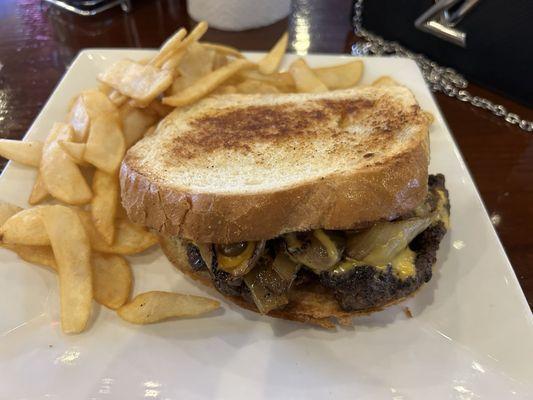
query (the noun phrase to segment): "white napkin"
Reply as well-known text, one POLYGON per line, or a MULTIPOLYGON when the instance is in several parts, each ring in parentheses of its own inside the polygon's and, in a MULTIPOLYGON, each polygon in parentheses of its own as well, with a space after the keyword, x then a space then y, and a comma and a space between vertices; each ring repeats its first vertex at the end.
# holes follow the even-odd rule
POLYGON ((188 12, 191 17, 198 21, 204 20, 208 22, 211 27, 222 30, 235 31, 261 27, 271 24, 287 16, 290 12, 291 8, 291 4, 290 0, 188 0, 188 12))

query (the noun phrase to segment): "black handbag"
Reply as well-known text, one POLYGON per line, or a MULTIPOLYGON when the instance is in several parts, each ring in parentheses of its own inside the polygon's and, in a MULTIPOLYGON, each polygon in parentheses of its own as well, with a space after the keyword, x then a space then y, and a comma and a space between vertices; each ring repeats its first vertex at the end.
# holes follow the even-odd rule
MULTIPOLYGON (((353 17, 355 32, 370 44, 366 51, 372 54, 392 54, 412 56, 417 62, 418 53, 444 66, 454 68, 470 80, 491 89, 528 106, 533 107, 533 0, 527 0, 385 0, 355 0, 353 17)), ((449 88, 450 94, 440 86, 440 91, 464 101, 470 101, 472 96, 464 90, 467 84, 451 71, 448 75, 449 84, 456 89, 449 88)), ((488 109, 526 130, 533 130, 533 124, 515 117, 501 106, 494 105, 494 110, 486 102, 476 106, 488 109)), ((429 65, 419 63, 430 86, 436 74, 429 65)), ((436 71, 446 77, 446 68, 439 69, 437 65, 436 71)), ((437 83, 433 89, 439 90, 437 83)))

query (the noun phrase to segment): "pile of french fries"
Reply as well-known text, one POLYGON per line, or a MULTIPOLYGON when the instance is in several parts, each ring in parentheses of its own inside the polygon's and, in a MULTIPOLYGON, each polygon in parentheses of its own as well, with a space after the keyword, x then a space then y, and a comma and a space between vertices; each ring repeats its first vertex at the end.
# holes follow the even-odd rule
POLYGON ((363 72, 363 63, 358 59, 339 65, 313 69, 301 58, 292 63, 287 72, 280 72, 279 68, 288 45, 288 37, 285 33, 269 52, 257 63, 248 60, 236 49, 227 46, 199 41, 208 29, 207 23, 201 21, 189 34, 182 28, 163 44, 155 56, 147 60, 120 60, 98 76, 99 87, 83 91, 72 102, 65 121, 55 123, 44 142, 0 140, 0 155, 13 161, 37 168, 37 176, 27 203, 34 207, 25 209, 0 201, 0 246, 15 252, 25 261, 44 266, 57 273, 59 278, 62 330, 67 333, 78 333, 86 329, 93 308, 93 300, 113 310, 124 320, 138 324, 158 322, 169 318, 200 315, 218 308, 220 302, 200 297, 159 291, 142 293, 130 301, 133 278, 131 268, 124 256, 141 252, 158 243, 156 235, 130 222, 120 204, 118 170, 126 150, 145 135, 153 133, 158 122, 176 107, 188 106, 210 95, 267 93, 320 92, 351 87, 358 83, 363 72))

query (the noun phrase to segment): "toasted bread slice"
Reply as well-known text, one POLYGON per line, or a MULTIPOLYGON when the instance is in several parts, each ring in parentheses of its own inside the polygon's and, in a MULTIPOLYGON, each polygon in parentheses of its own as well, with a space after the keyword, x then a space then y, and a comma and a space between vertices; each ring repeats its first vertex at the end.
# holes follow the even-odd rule
POLYGON ((198 242, 230 243, 238 241, 268 239, 287 232, 307 230, 315 228, 349 229, 371 221, 394 218, 411 210, 424 200, 427 190, 429 153, 428 122, 410 91, 402 86, 366 87, 316 94, 236 95, 216 96, 208 98, 189 108, 175 110, 161 122, 153 135, 144 138, 128 151, 121 168, 122 202, 131 220, 168 235, 176 235, 198 242))

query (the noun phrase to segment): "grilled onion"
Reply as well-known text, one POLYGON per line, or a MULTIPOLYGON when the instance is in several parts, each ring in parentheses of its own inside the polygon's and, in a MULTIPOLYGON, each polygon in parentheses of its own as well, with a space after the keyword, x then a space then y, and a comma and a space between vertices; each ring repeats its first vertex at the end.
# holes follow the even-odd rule
POLYGON ((202 244, 195 243, 194 245, 199 249, 199 252, 201 257, 205 263, 209 271, 213 270, 212 269, 214 254, 213 245, 211 244, 202 243, 202 244))
POLYGON ((262 259, 258 265, 244 277, 244 281, 250 291, 252 298, 258 309, 262 313, 267 313, 272 310, 287 304, 289 300, 287 294, 293 282, 300 267, 300 265, 292 261, 283 250, 280 250, 273 261, 269 257, 262 259))
POLYGON ((287 304, 289 300, 287 294, 288 287, 286 283, 274 269, 267 263, 261 263, 244 277, 244 281, 251 293, 254 302, 260 312, 264 314, 272 310, 287 304))
POLYGON ((318 229, 311 232, 307 232, 302 234, 290 233, 284 236, 287 250, 290 256, 295 262, 303 264, 318 274, 331 268, 338 263, 341 258, 345 245, 345 241, 344 236, 337 232, 326 232, 321 229, 318 229))
POLYGON ((346 252, 349 257, 356 260, 362 260, 372 265, 382 265, 389 262, 401 251, 406 248, 411 241, 431 224, 433 220, 432 215, 425 218, 414 218, 393 222, 381 222, 366 230, 355 234, 348 238, 346 252))
POLYGON ((274 260, 272 264, 272 267, 277 274, 286 282, 288 287, 291 286, 301 265, 295 262, 283 251, 279 251, 274 260))

